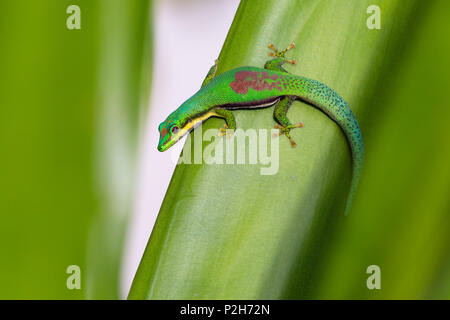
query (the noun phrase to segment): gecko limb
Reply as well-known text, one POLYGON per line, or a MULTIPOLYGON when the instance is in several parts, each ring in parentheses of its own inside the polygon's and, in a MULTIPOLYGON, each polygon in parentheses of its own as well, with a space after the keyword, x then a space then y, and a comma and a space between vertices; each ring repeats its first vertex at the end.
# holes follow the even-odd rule
POLYGON ((275 124, 275 128, 280 130, 279 136, 280 135, 284 134, 289 140, 292 146, 295 147, 296 145, 295 141, 291 138, 290 134, 290 130, 296 128, 300 128, 304 126, 301 122, 296 124, 292 125, 290 121, 287 117, 287 113, 295 98, 289 97, 283 97, 276 105, 274 111, 274 116, 275 120, 280 124, 275 124))
POLYGON ((202 87, 203 87, 211 81, 215 76, 218 66, 218 59, 216 59, 215 62, 215 64, 211 67, 206 76, 201 86, 202 87))
MULTIPOLYGON (((230 129, 233 133, 235 129, 236 131, 236 121, 234 116, 232 112, 228 110, 219 108, 215 108, 217 109, 214 109, 214 112, 217 117, 220 117, 225 119, 226 123, 223 128, 220 128, 219 131, 220 131, 218 135, 221 136, 225 135, 230 129)), ((228 136, 232 137, 232 133, 228 136)))

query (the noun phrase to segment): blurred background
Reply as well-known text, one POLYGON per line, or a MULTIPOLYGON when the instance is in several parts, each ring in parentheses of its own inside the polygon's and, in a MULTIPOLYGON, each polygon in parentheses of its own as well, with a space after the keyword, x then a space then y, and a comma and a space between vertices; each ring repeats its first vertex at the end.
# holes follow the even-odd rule
MULTIPOLYGON (((0 2, 0 216, 0 299, 117 299, 126 297, 173 173, 183 143, 164 153, 157 152, 158 125, 164 118, 197 90, 210 67, 221 51, 239 5, 239 0, 165 0, 155 1, 133 0, 55 0, 38 2, 30 0, 5 0, 0 2), (71 265, 79 265, 81 288, 69 290, 67 284, 71 265), (73 4, 80 8, 80 28, 69 29, 77 20, 77 11, 67 10, 73 4)), ((447 93, 450 82, 450 27, 450 5, 447 0, 428 1, 412 13, 407 29, 396 40, 397 54, 387 56, 385 76, 376 85, 376 94, 367 98, 368 104, 362 123, 367 149, 367 168, 355 206, 358 215, 352 215, 346 222, 333 225, 320 247, 320 259, 306 293, 301 294, 288 288, 280 298, 429 298, 450 299, 450 151, 448 146, 450 139, 450 100, 447 93), (381 291, 368 291, 365 286, 367 275, 364 271, 368 263, 379 265, 384 270, 381 291)), ((360 18, 364 21, 368 16, 363 11, 360 18)))

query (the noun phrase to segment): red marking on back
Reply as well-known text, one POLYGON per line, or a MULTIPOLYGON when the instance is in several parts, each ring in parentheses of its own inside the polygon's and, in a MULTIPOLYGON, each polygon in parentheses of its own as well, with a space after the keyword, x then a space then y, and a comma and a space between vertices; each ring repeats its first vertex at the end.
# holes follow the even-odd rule
POLYGON ((235 80, 230 83, 230 86, 232 90, 239 94, 246 94, 250 88, 259 91, 277 89, 282 92, 282 88, 277 85, 281 85, 280 81, 269 83, 265 80, 269 79, 274 80, 278 79, 278 75, 274 74, 269 78, 268 72, 264 71, 262 72, 244 71, 240 71, 235 73, 235 80))

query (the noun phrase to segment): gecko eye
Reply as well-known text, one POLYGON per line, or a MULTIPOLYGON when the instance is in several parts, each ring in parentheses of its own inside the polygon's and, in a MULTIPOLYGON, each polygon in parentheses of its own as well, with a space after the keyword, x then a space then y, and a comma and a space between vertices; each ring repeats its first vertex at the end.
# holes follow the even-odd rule
POLYGON ((180 129, 176 126, 173 126, 171 129, 171 133, 173 134, 177 134, 177 133, 179 130, 180 129))

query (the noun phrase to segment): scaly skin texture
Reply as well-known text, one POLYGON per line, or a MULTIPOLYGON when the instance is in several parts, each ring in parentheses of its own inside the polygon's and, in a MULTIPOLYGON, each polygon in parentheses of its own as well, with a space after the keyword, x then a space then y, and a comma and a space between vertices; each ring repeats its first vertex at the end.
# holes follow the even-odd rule
POLYGON ((275 57, 265 64, 264 69, 255 67, 240 67, 215 76, 217 65, 212 67, 199 91, 186 101, 163 122, 159 125, 160 137, 158 151, 164 151, 168 149, 197 125, 213 116, 225 118, 227 124, 226 128, 233 130, 237 128, 233 114, 229 110, 241 108, 259 108, 271 106, 275 106, 274 117, 279 124, 275 126, 280 132, 288 137, 294 148, 295 144, 289 133, 291 129, 302 127, 302 123, 292 125, 286 115, 289 108, 293 101, 297 99, 308 103, 324 112, 330 118, 339 125, 348 140, 352 154, 353 167, 352 174, 352 181, 346 207, 345 213, 348 214, 361 174, 364 155, 364 148, 361 132, 357 120, 346 102, 334 91, 323 83, 300 76, 289 74, 282 66, 285 62, 295 64, 295 61, 289 60, 284 57, 285 52, 294 47, 293 43, 286 49, 280 52, 271 45, 268 46, 275 52, 270 54, 275 57))

